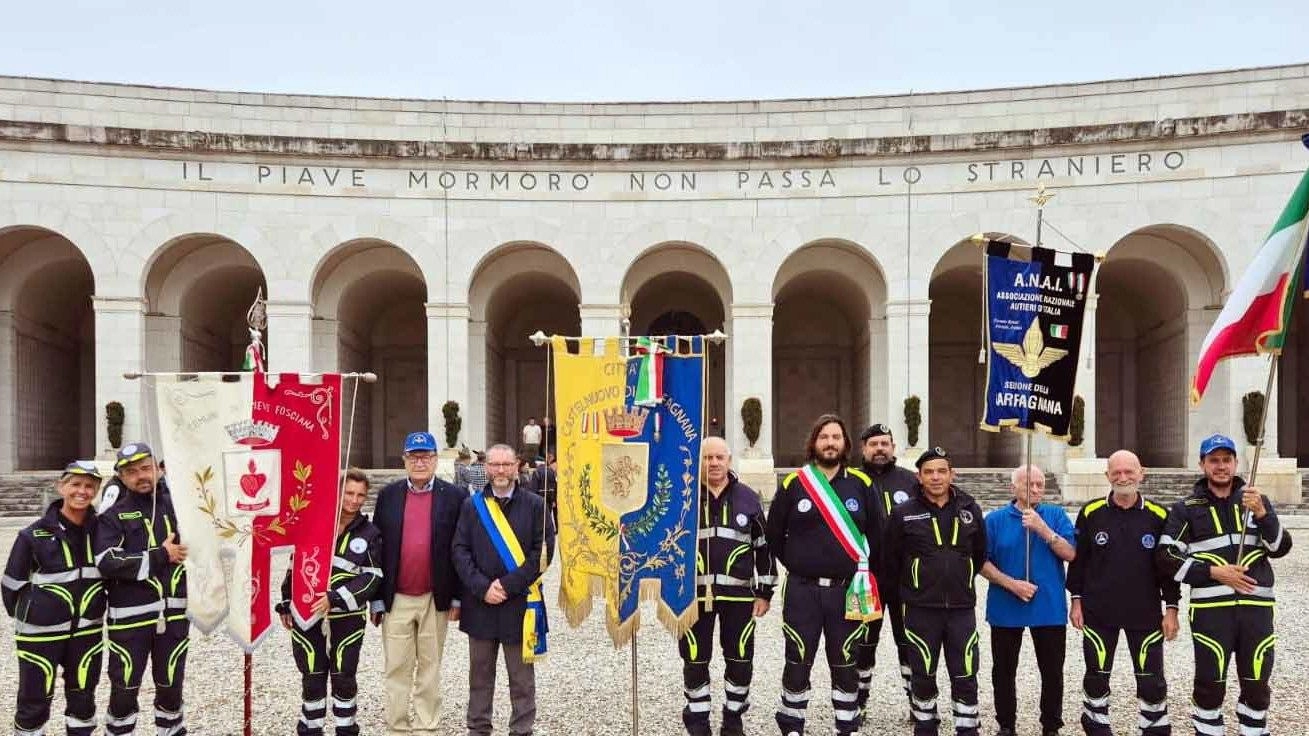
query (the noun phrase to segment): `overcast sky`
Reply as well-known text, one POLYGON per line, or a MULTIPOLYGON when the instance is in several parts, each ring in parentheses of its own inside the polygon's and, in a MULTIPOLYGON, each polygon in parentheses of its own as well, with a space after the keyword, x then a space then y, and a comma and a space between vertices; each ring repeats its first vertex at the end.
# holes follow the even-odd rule
POLYGON ((461 2, 378 0, 159 2, 155 0, 9 0, 0 3, 0 74, 207 88, 392 97, 517 100, 645 100, 809 97, 968 89, 1145 76, 1309 61, 1305 0, 1136 0, 961 2, 942 0, 803 2, 572 0, 461 2))

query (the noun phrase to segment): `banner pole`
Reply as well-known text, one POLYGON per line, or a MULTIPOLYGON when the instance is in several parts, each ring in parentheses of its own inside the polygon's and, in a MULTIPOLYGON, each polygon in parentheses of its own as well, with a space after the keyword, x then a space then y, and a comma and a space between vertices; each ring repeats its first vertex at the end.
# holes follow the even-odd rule
POLYGON ((247 652, 244 656, 244 707, 243 730, 244 736, 253 736, 252 727, 252 654, 247 652))
MULTIPOLYGON (((639 736, 639 675, 637 637, 638 629, 634 628, 630 639, 631 677, 631 719, 632 736, 639 736)), ((632 311, 630 301, 625 291, 623 292, 620 307, 620 354, 626 358, 630 354, 631 320, 632 311)))
MULTIPOLYGON (((1029 508, 1036 508, 1031 502, 1031 495, 1032 481, 1031 477, 1032 461, 1032 431, 1025 433, 1025 448, 1024 471, 1027 501, 1025 505, 1029 508)), ((1030 529, 1025 529, 1025 568, 1024 581, 1031 582, 1031 565, 1032 535, 1030 529)))
MULTIPOLYGON (((1264 403, 1260 413, 1259 430, 1251 463, 1248 485, 1252 487, 1256 486, 1257 472, 1265 437, 1265 431, 1268 409, 1277 371, 1280 354, 1274 353, 1270 358, 1270 362, 1267 381, 1264 396, 1264 403)), ((1247 507, 1243 514, 1243 526, 1238 532, 1240 538, 1237 557, 1238 562, 1244 556, 1246 531, 1252 520, 1252 513, 1247 507)))

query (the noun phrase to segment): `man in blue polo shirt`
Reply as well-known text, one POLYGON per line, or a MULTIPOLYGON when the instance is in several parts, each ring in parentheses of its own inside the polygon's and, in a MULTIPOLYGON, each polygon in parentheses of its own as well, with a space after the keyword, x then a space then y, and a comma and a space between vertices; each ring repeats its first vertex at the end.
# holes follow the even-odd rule
POLYGON ((986 515, 988 558, 980 573, 991 583, 987 596, 986 620, 991 627, 992 681, 999 736, 1014 736, 1017 710, 1016 677, 1024 628, 1030 629, 1041 679, 1040 720, 1043 735, 1050 736, 1062 729, 1063 673, 1067 611, 1064 563, 1075 558, 1075 529, 1060 506, 1040 503, 1045 489, 1045 474, 1036 466, 1020 466, 1011 473, 1013 502, 986 515))

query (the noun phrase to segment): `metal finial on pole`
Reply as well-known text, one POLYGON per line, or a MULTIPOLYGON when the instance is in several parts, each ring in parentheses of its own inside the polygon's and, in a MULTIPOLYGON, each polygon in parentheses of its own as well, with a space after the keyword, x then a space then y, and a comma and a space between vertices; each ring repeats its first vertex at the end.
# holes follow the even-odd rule
MULTIPOLYGON (((1042 247, 1042 238, 1043 211, 1046 204, 1056 196, 1054 192, 1047 190, 1044 183, 1039 183, 1035 195, 1028 198, 1037 208, 1035 247, 1042 247)), ((1032 473, 1033 433, 1029 431, 1025 435, 1025 449, 1023 465, 1026 501, 1025 505, 1029 508, 1035 509, 1035 505, 1031 503, 1032 473)), ((1032 535, 1030 529, 1025 529, 1025 568, 1024 581, 1031 582, 1031 561, 1032 535)))

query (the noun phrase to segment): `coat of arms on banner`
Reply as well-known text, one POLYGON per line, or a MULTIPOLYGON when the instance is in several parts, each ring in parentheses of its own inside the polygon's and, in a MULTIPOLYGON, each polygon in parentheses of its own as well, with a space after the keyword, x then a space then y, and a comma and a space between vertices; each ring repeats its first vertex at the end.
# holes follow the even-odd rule
POLYGON ((703 420, 704 355, 701 339, 673 338, 659 342, 643 339, 632 358, 618 355, 618 340, 605 340, 603 355, 594 355, 594 341, 583 340, 579 353, 570 353, 558 337, 553 345, 559 418, 560 546, 563 571, 560 599, 571 624, 578 625, 589 610, 591 596, 603 593, 606 603, 606 624, 616 645, 624 643, 634 634, 640 600, 658 601, 659 619, 679 636, 695 619, 695 554, 700 454, 703 420))
POLYGON ((230 516, 275 516, 280 511, 281 459, 280 452, 275 450, 252 450, 241 449, 225 451, 223 455, 224 487, 227 503, 227 511, 230 516))

